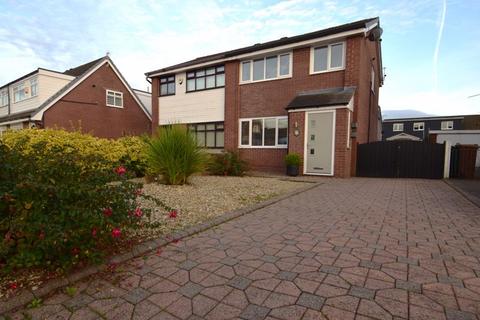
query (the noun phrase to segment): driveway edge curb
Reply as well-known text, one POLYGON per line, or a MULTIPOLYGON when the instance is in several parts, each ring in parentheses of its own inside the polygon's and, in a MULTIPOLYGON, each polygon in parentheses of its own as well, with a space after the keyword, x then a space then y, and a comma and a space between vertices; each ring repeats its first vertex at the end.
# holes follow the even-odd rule
POLYGON ((447 179, 442 180, 449 186, 461 195, 475 206, 479 208, 480 208, 480 204, 476 198, 469 193, 463 190, 452 183, 447 179))
POLYGON ((25 305, 35 298, 38 299, 46 296, 59 288, 69 285, 105 270, 109 264, 119 264, 131 259, 137 257, 164 246, 172 242, 194 235, 234 219, 253 212, 317 187, 324 182, 316 182, 309 185, 255 204, 242 208, 226 212, 215 218, 207 222, 192 226, 175 233, 169 238, 164 237, 146 241, 135 246, 128 252, 109 258, 107 262, 97 266, 89 266, 82 270, 77 271, 65 277, 55 278, 47 281, 38 290, 32 290, 24 289, 19 295, 13 296, 5 301, 0 301, 0 315, 25 305))

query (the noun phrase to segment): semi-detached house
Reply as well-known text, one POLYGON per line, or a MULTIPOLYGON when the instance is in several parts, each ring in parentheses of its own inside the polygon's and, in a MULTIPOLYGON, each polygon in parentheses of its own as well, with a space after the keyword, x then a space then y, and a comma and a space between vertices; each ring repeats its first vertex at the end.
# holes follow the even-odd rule
POLYGON ((297 36, 289 37, 247 47, 206 56, 146 73, 152 84, 152 131, 162 125, 177 123, 185 124, 194 133, 199 144, 206 147, 238 152, 255 170, 284 171, 283 160, 288 152, 300 153, 304 159, 302 170, 303 174, 347 177, 355 174, 356 145, 381 139, 380 114, 378 103, 379 88, 383 82, 380 36, 382 32, 378 18, 371 18, 297 36))
POLYGON ((33 127, 42 128, 62 128, 68 130, 81 130, 99 137, 110 138, 116 138, 126 135, 137 135, 151 132, 151 116, 148 109, 149 103, 145 106, 141 101, 151 97, 147 93, 133 90, 109 57, 105 56, 62 72, 39 68, 0 87, 0 133, 8 129, 13 130, 33 127))

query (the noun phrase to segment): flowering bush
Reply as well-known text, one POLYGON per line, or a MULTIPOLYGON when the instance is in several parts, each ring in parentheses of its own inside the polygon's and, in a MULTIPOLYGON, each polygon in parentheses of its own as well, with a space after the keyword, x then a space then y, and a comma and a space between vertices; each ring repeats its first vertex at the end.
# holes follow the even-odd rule
POLYGON ((80 262, 99 261, 115 242, 128 236, 133 230, 149 225, 150 210, 138 207, 139 197, 148 198, 165 208, 166 212, 171 210, 158 201, 143 195, 141 191, 142 185, 128 180, 132 175, 126 166, 111 167, 113 162, 107 155, 94 151, 97 142, 90 137, 84 137, 89 143, 77 143, 78 133, 64 135, 74 139, 59 141, 57 133, 37 131, 43 138, 33 137, 29 132, 16 134, 16 140, 6 133, 0 140, 0 270, 7 272, 17 268, 40 266, 66 269, 80 262), (48 136, 55 140, 49 142, 48 136), (22 145, 21 140, 27 143, 22 145))
POLYGON ((68 132, 63 130, 47 129, 26 129, 15 131, 7 131, 2 134, 1 139, 4 144, 14 149, 24 156, 30 156, 33 152, 39 157, 49 158, 52 152, 56 152, 60 147, 64 154, 81 153, 84 157, 77 159, 77 164, 80 168, 85 170, 94 168, 101 169, 110 169, 122 165, 128 170, 138 176, 143 176, 145 173, 146 165, 145 150, 146 146, 142 138, 129 136, 113 140, 97 138, 90 135, 79 132, 68 132), (103 160, 93 162, 89 160, 89 156, 103 160), (39 146, 43 147, 40 151, 39 146))

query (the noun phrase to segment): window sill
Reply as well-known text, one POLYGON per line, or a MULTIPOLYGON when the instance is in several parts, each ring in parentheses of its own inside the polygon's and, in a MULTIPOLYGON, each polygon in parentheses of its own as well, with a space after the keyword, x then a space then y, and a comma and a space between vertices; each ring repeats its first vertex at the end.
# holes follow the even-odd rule
POLYGON ((159 95, 159 97, 166 97, 171 96, 175 96, 175 93, 171 94, 159 95))
POLYGON ((107 104, 106 106, 108 107, 120 109, 123 109, 125 107, 121 106, 109 105, 107 104))
POLYGON ((206 91, 218 89, 223 89, 226 87, 224 86, 221 86, 217 87, 209 88, 197 90, 185 91, 185 93, 193 93, 206 91))
POLYGON ((288 149, 288 145, 276 146, 245 146, 239 145, 239 148, 242 149, 288 149))
POLYGON ((239 84, 241 85, 252 84, 265 82, 272 81, 287 79, 291 79, 292 77, 291 73, 290 75, 286 76, 279 77, 270 79, 257 80, 247 81, 240 81, 239 84))
POLYGON ((327 73, 339 71, 344 71, 345 69, 345 67, 340 67, 342 68, 335 68, 329 69, 322 71, 310 71, 309 75, 314 75, 327 73))

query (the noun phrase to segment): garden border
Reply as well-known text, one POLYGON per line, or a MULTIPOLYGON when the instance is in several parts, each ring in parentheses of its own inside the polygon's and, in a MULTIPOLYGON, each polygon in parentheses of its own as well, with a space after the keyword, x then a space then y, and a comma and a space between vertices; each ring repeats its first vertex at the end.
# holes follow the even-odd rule
POLYGON ((179 240, 194 235, 239 217, 253 212, 312 189, 324 184, 324 182, 314 182, 312 184, 252 205, 231 211, 226 212, 215 218, 209 221, 189 227, 184 230, 175 233, 171 236, 146 241, 135 246, 129 252, 112 257, 105 263, 95 266, 90 266, 85 268, 65 277, 57 278, 49 280, 36 290, 25 289, 17 295, 9 298, 5 301, 0 301, 0 315, 26 305, 34 299, 42 298, 62 287, 73 284, 78 281, 102 271, 110 264, 118 264, 142 255, 166 245, 174 241, 179 240))

